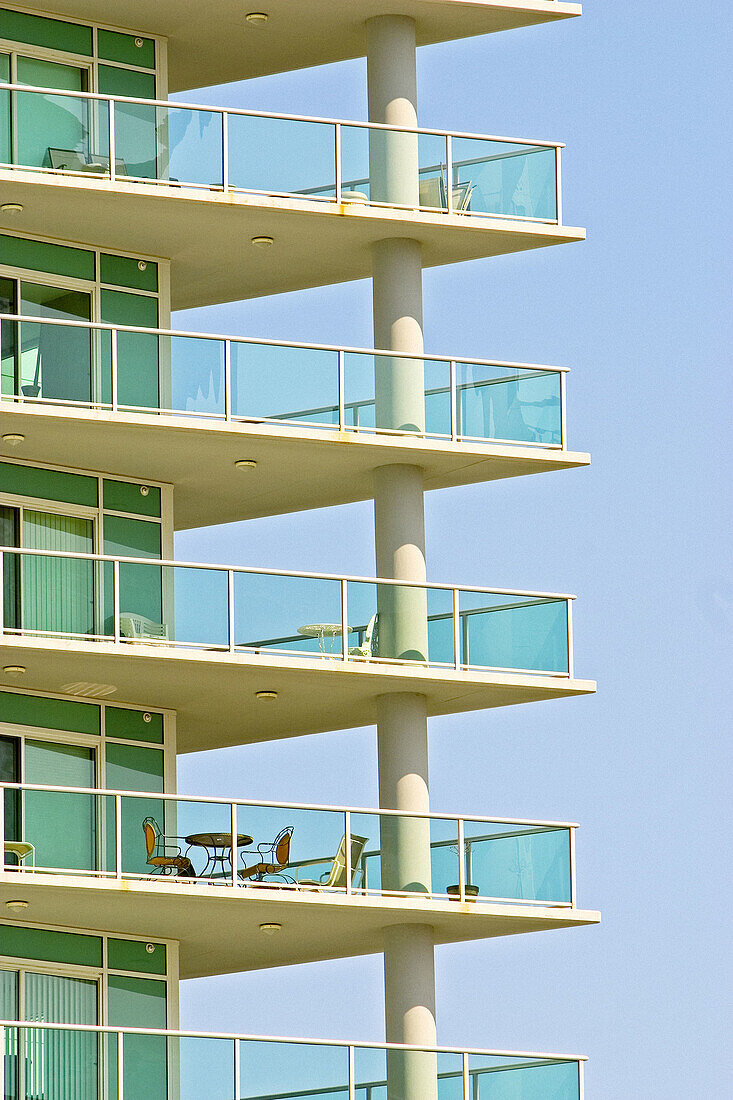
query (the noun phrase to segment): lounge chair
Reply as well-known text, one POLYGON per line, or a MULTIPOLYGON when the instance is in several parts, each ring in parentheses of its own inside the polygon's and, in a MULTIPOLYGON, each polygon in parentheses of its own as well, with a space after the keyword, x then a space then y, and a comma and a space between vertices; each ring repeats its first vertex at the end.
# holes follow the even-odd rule
POLYGON ((153 642, 168 641, 168 633, 166 624, 155 622, 137 613, 127 612, 121 612, 119 621, 120 625, 120 634, 124 639, 136 641, 153 642))
MULTIPOLYGON (((314 860, 305 862, 299 865, 295 881, 296 885, 309 890, 344 889, 347 883, 346 848, 346 834, 341 839, 336 855, 333 859, 330 869, 317 879, 300 878, 300 871, 309 866, 317 866, 322 864, 324 860, 314 860)), ((352 833, 350 837, 351 856, 350 861, 350 884, 352 887, 360 867, 361 858, 368 839, 352 833)))
POLYGON ((371 618, 368 623, 365 630, 363 643, 359 646, 349 648, 348 652, 349 656, 369 658, 377 655, 375 651, 378 646, 378 615, 375 613, 371 618))

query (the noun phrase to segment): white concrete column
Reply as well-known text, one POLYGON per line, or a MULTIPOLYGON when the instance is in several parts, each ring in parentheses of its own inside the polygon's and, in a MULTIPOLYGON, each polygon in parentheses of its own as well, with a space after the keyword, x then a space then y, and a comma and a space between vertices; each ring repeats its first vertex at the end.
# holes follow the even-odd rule
MULTIPOLYGON (((378 597, 378 654, 420 660, 427 659, 427 602, 425 590, 409 587, 426 580, 423 471, 418 466, 398 465, 377 468, 374 476, 376 575, 407 583, 380 586, 378 597)), ((422 260, 419 242, 409 239, 386 239, 372 244, 375 347, 394 353, 375 362, 376 426, 387 430, 424 431, 424 364, 405 355, 422 355, 422 260)), ((433 930, 428 926, 392 926, 384 931, 386 1040, 431 1048, 436 1044, 433 930)), ((377 702, 380 805, 405 812, 429 810, 426 698, 419 693, 381 696, 377 702)), ((416 35, 414 22, 405 16, 380 16, 367 22, 369 121, 415 129, 417 123, 416 35)), ((383 889, 430 891, 430 824, 422 818, 384 818, 381 829, 383 889)), ((370 199, 416 207, 419 202, 417 134, 373 131, 370 136, 370 199)), ((393 1052, 388 1057, 388 1100, 437 1100, 437 1060, 432 1054, 393 1052)))

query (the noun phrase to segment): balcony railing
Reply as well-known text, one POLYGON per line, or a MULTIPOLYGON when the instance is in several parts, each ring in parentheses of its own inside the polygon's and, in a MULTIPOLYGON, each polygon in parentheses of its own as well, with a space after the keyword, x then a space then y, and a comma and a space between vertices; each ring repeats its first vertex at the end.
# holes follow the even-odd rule
POLYGON ((437 1048, 431 1050, 390 1044, 372 1044, 136 1028, 94 1027, 69 1024, 0 1021, 6 1096, 17 1096, 18 1082, 25 1081, 25 1096, 65 1096, 92 1100, 202 1100, 386 1100, 388 1081, 391 1095, 401 1095, 407 1081, 418 1096, 417 1085, 440 1100, 550 1100, 582 1100, 584 1058, 576 1056, 437 1048))
POLYGON ((1 165, 108 179, 292 197, 335 203, 350 202, 562 224, 560 197, 560 144, 507 139, 425 129, 405 130, 382 125, 212 107, 28 87, 0 83, 0 161, 1 165), (412 178, 393 181, 387 165, 394 154, 413 165, 412 178))
POLYGON ((207 565, 40 550, 4 548, 0 554, 3 600, 0 634, 57 637, 135 645, 196 648, 251 655, 275 655, 357 663, 394 663, 452 669, 515 670, 566 677, 572 676, 571 596, 439 585, 410 585, 397 581, 207 565))
POLYGON ((3 398, 76 407, 160 414, 169 413, 236 423, 271 423, 329 430, 398 433, 458 441, 475 440, 563 448, 565 437, 565 369, 424 355, 420 357, 353 348, 250 339, 8 315, 0 323, 3 398), (399 422, 388 396, 395 365, 410 368, 423 383, 424 400, 419 424, 399 422))
POLYGON ((574 824, 370 810, 300 804, 184 797, 176 795, 0 783, 0 849, 5 851, 5 871, 91 876, 104 880, 135 879, 173 881, 172 875, 203 884, 236 887, 246 891, 279 888, 295 892, 382 897, 421 895, 434 900, 477 900, 564 908, 576 906, 574 824), (283 832, 289 832, 289 843, 276 873, 245 876, 283 832), (157 854, 171 860, 169 865, 148 862, 157 854), (416 881, 415 862, 426 881, 416 881), (402 866, 408 869, 406 880, 399 880, 402 866))

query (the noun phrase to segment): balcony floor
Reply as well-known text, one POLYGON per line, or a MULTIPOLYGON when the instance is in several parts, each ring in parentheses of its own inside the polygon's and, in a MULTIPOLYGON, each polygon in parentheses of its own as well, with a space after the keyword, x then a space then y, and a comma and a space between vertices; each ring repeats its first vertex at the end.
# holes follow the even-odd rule
POLYGON ((375 724, 377 695, 404 692, 425 694, 429 715, 440 715, 592 693, 596 686, 593 681, 517 672, 461 671, 391 664, 347 662, 331 658, 300 658, 270 655, 254 655, 179 648, 163 645, 98 643, 5 636, 0 642, 0 665, 21 664, 28 670, 21 678, 0 672, 0 681, 30 691, 63 692, 68 685, 83 682, 115 686, 107 701, 166 708, 177 712, 177 751, 183 753, 375 724), (256 700, 256 691, 278 691, 275 700, 256 700))
POLYGON ((118 882, 27 872, 0 872, 0 902, 19 897, 30 902, 26 915, 32 922, 180 941, 181 979, 376 953, 383 951, 383 930, 390 925, 430 924, 433 928, 437 945, 599 923, 601 914, 594 911, 496 903, 464 903, 397 898, 363 898, 260 888, 238 890, 194 883, 133 880, 118 882), (275 936, 264 936, 258 926, 266 922, 282 923, 282 930, 275 936))
POLYGON ((174 516, 177 530, 342 504, 373 497, 373 470, 380 465, 399 463, 417 464, 425 470, 425 490, 430 490, 587 465, 591 458, 586 454, 536 446, 452 442, 350 432, 344 433, 269 424, 227 423, 182 416, 148 416, 6 402, 2 404, 3 432, 25 434, 26 443, 7 452, 9 456, 60 465, 68 463, 70 438, 74 438, 74 463, 78 468, 106 471, 144 481, 161 481, 175 485, 174 516), (244 457, 257 460, 256 470, 236 471, 234 461, 244 457))
POLYGON ((374 207, 358 203, 339 204, 312 200, 210 191, 177 185, 115 182, 16 169, 1 169, 0 180, 5 202, 22 203, 22 215, 0 215, 2 230, 46 236, 52 226, 54 237, 171 261, 171 303, 174 311, 371 277, 371 243, 383 239, 408 237, 422 243, 424 267, 440 266, 585 239, 583 229, 508 218, 443 214, 374 207), (248 243, 256 235, 273 236, 275 244, 263 250, 248 243))
POLYGON ((201 4, 195 0, 116 0, 44 0, 43 10, 75 19, 131 28, 136 33, 165 35, 169 38, 168 68, 171 92, 361 57, 365 54, 365 20, 396 10, 416 20, 418 45, 423 45, 563 19, 581 14, 581 5, 553 0, 403 0, 397 5, 380 0, 351 0, 344 6, 329 0, 268 0, 265 9, 271 17, 267 25, 259 28, 246 24, 240 0, 220 0, 207 6, 204 21, 201 17, 201 4))

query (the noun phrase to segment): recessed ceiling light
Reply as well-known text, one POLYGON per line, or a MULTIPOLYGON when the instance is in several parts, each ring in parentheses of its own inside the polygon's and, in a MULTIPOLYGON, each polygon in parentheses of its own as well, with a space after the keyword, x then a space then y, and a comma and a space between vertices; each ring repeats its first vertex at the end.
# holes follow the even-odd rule
POLYGON ((239 459, 234 462, 235 467, 239 469, 252 469, 257 467, 257 461, 253 459, 239 459))
POLYGON ((264 248, 270 248, 274 243, 274 238, 266 235, 259 235, 251 238, 251 243, 257 247, 264 248))
POLYGON ((62 686, 61 690, 65 693, 77 696, 88 697, 92 698, 109 696, 117 690, 114 685, 103 684, 91 682, 73 682, 62 686))
POLYGON ((29 907, 29 902, 21 899, 15 899, 5 902, 6 909, 7 908, 14 911, 21 911, 29 907))
POLYGON ((253 25, 260 26, 264 25, 269 20, 269 15, 264 12, 250 12, 246 14, 245 18, 247 22, 253 25))
POLYGON ((271 936, 281 931, 282 927, 281 923, 271 922, 259 924, 259 930, 266 935, 271 936))
POLYGON ((3 667, 3 672, 8 675, 22 675, 26 673, 26 666, 18 665, 8 665, 3 667))
POLYGON ((271 690, 262 690, 255 693, 257 699, 262 700, 270 700, 278 698, 278 692, 271 690))
POLYGON ((23 204, 11 202, 9 203, 5 203, 0 206, 0 211, 5 214, 13 215, 22 213, 24 209, 23 204))
POLYGON ((22 444, 25 440, 25 435, 20 433, 7 433, 2 435, 2 442, 8 446, 14 447, 22 444))

